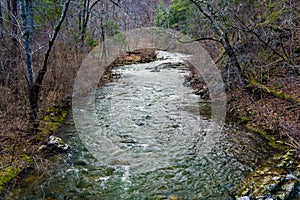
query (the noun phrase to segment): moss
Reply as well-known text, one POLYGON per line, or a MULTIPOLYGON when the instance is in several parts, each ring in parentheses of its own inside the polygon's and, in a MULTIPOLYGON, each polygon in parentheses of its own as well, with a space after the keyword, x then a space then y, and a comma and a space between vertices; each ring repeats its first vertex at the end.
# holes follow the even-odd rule
POLYGON ((297 179, 287 179, 286 176, 291 173, 297 176, 297 172, 299 171, 299 162, 293 159, 293 155, 292 151, 286 151, 284 154, 280 153, 275 155, 271 158, 266 161, 238 185, 237 196, 235 197, 241 197, 247 195, 256 198, 261 199, 258 197, 267 196, 271 196, 275 199, 287 199, 282 197, 286 197, 293 193, 294 188, 297 183, 297 179))
MULTIPOLYGON (((59 108, 51 108, 47 109, 46 115, 44 117, 39 127, 40 134, 35 138, 36 140, 40 141, 44 141, 53 131, 57 130, 62 123, 65 119, 67 115, 67 111, 59 108)), ((0 170, 0 192, 4 190, 6 185, 10 182, 24 169, 29 166, 33 164, 33 161, 31 157, 26 154, 19 152, 17 156, 17 160, 18 162, 13 166, 9 166, 5 168, 0 170)))
POLYGON ((288 101, 295 103, 300 103, 300 99, 297 99, 297 98, 282 92, 282 91, 277 90, 270 88, 269 88, 266 86, 257 82, 254 78, 251 78, 248 85, 246 86, 249 88, 256 88, 260 89, 264 92, 268 94, 270 94, 274 96, 275 97, 288 101))
POLYGON ((281 89, 283 86, 279 83, 274 83, 273 86, 274 87, 278 89, 281 89))
POLYGON ((239 119, 241 124, 246 124, 252 120, 247 116, 238 116, 238 120, 239 119))
POLYGON ((279 144, 279 141, 276 140, 276 138, 265 131, 261 128, 259 127, 255 127, 248 124, 247 123, 246 128, 250 131, 251 131, 255 133, 257 133, 264 137, 264 138, 269 141, 268 142, 270 146, 281 151, 284 151, 289 149, 290 148, 286 145, 279 144))
POLYGON ((43 140, 53 132, 59 128, 59 127, 65 119, 67 115, 67 111, 63 110, 62 109, 53 107, 54 108, 48 108, 46 113, 47 113, 44 117, 40 125, 39 129, 41 134, 39 135, 40 139, 43 140))
POLYGON ((20 168, 16 168, 12 166, 9 166, 7 167, 1 171, 0 172, 0 191, 2 191, 7 184, 12 181, 15 176, 17 176, 17 174, 21 172, 21 169, 20 168))
POLYGON ((31 157, 26 154, 23 154, 22 153, 21 158, 26 164, 33 164, 33 161, 31 157))

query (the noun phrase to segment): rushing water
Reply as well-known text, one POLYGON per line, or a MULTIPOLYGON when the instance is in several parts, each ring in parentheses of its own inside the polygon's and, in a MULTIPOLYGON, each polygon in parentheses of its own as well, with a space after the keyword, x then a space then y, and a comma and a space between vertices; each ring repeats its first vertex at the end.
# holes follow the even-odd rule
MULTIPOLYGON (((190 199, 219 200, 230 199, 228 191, 243 178, 254 169, 257 164, 267 157, 270 153, 263 140, 252 134, 242 130, 233 124, 227 124, 221 134, 209 128, 212 124, 216 126, 209 116, 208 105, 199 99, 189 86, 184 85, 184 76, 189 72, 181 65, 170 65, 161 63, 178 63, 183 55, 161 52, 160 55, 166 59, 152 63, 123 66, 114 70, 122 74, 119 79, 104 86, 97 91, 96 100, 96 108, 99 124, 99 134, 103 135, 110 140, 112 144, 119 148, 119 152, 112 154, 103 154, 103 150, 98 152, 101 159, 95 159, 79 140, 71 115, 60 131, 72 148, 59 164, 43 173, 34 171, 23 178, 19 184, 8 194, 7 199, 108 199, 190 199), (217 137, 208 137, 213 135, 217 137)), ((95 149, 99 143, 95 140, 87 147, 95 149)))

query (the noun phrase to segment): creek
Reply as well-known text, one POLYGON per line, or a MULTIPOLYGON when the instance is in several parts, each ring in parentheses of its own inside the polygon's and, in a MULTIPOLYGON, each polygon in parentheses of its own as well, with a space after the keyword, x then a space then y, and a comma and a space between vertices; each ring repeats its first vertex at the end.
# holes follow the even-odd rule
MULTIPOLYGON (((231 199, 228 191, 250 173, 263 161, 272 155, 272 150, 263 139, 256 135, 246 131, 234 123, 227 123, 220 133, 209 127, 218 126, 210 117, 209 103, 202 100, 194 94, 192 88, 184 84, 184 76, 190 73, 181 63, 183 55, 165 52, 158 53, 162 59, 151 63, 128 65, 116 68, 113 73, 117 76, 115 80, 98 89, 96 93, 96 110, 98 122, 98 133, 105 136, 120 151, 111 153, 101 150, 99 142, 91 138, 89 146, 83 144, 78 136, 71 114, 60 129, 60 134, 71 147, 66 156, 53 158, 53 165, 43 172, 33 171, 24 177, 7 195, 7 199, 22 199, 26 200, 47 199, 105 199, 110 200, 117 199, 194 199, 217 200, 231 199), (88 149, 100 149, 96 159, 88 149), (208 137, 214 135, 218 137, 208 137)), ((88 128, 85 134, 89 137, 88 128)))

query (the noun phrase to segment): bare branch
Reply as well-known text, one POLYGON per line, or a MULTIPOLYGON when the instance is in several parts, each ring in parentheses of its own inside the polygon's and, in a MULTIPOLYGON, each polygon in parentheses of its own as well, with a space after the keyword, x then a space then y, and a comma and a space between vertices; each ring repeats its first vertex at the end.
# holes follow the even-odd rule
POLYGON ((208 40, 220 43, 222 44, 223 43, 219 40, 211 37, 202 37, 200 38, 194 38, 188 41, 184 41, 180 40, 180 38, 177 40, 181 43, 191 43, 197 41, 204 41, 208 40))
POLYGON ((36 84, 38 88, 37 91, 39 91, 40 86, 43 80, 44 76, 47 71, 47 65, 50 54, 51 51, 58 34, 58 33, 60 30, 62 24, 66 16, 70 2, 72 0, 67 0, 64 5, 63 8, 63 10, 60 18, 57 24, 54 29, 52 36, 48 44, 48 48, 46 52, 45 53, 42 68, 39 72, 36 80, 36 84))
POLYGON ((283 59, 286 63, 293 64, 291 61, 286 58, 279 52, 271 46, 269 45, 267 41, 263 40, 259 34, 254 30, 252 28, 251 30, 249 26, 248 26, 239 18, 235 12, 229 9, 229 11, 233 13, 234 16, 238 21, 244 28, 240 29, 239 27, 239 30, 249 33, 253 35, 268 48, 276 55, 283 59))
POLYGON ((115 5, 120 8, 122 8, 120 5, 112 0, 108 0, 111 2, 115 5))
POLYGON ((223 37, 223 33, 222 32, 218 26, 216 22, 213 18, 213 17, 203 10, 202 6, 199 4, 201 3, 194 0, 190 0, 198 9, 210 22, 210 23, 215 31, 219 37, 223 37))

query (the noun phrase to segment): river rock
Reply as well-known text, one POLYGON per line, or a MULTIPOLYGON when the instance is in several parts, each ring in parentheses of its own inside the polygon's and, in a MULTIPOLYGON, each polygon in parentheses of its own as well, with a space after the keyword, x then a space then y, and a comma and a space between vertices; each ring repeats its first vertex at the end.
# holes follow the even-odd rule
POLYGON ((61 138, 51 135, 49 138, 48 143, 47 141, 47 145, 56 147, 58 149, 63 151, 67 151, 69 149, 69 145, 65 143, 64 142, 61 138))
POLYGON ((240 184, 237 194, 236 198, 239 200, 244 200, 245 198, 249 198, 252 200, 272 200, 270 199, 279 200, 286 200, 292 196, 295 192, 297 184, 299 184, 299 179, 298 177, 300 168, 298 162, 292 158, 291 152, 289 150, 285 155, 275 156, 267 161, 260 167, 256 170, 240 184))
POLYGON ((245 197, 241 197, 236 199, 237 200, 250 200, 250 197, 246 196, 245 197))

